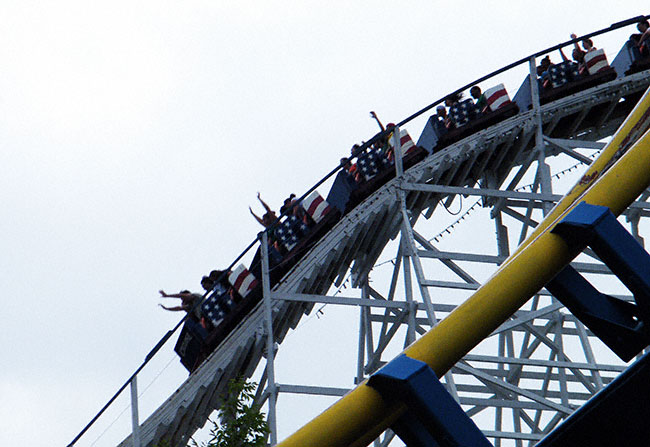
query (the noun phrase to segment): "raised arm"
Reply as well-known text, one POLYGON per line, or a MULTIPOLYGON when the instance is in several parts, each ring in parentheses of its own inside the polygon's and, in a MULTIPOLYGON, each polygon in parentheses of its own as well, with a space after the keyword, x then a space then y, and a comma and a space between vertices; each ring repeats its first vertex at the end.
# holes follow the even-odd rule
POLYGON ((168 311, 185 311, 185 309, 184 308, 180 306, 168 307, 161 304, 159 304, 159 306, 168 311))
MULTIPOLYGON (((260 201, 264 208, 265 208, 266 212, 271 213, 272 211, 270 207, 265 203, 261 197, 260 193, 258 191, 257 196, 258 200, 260 201)), ((260 222, 260 223, 264 224, 261 222, 260 222)))
POLYGON ((379 119, 374 111, 371 111, 370 114, 371 117, 376 120, 376 121, 380 127, 380 128, 382 132, 385 131, 385 128, 379 119))
POLYGON ((254 213, 250 206, 249 205, 249 210, 251 214, 260 224, 260 225, 265 226, 263 220, 258 216, 254 213))
POLYGON ((168 298, 183 298, 184 294, 180 293, 174 294, 168 294, 163 291, 165 290, 160 290, 159 292, 161 296, 161 297, 168 298))
MULTIPOLYGON (((582 51, 579 46, 578 42, 577 41, 573 43, 574 47, 575 50, 582 51)), ((570 34, 570 36, 571 39, 576 39, 577 37, 578 36, 574 33, 570 34)))

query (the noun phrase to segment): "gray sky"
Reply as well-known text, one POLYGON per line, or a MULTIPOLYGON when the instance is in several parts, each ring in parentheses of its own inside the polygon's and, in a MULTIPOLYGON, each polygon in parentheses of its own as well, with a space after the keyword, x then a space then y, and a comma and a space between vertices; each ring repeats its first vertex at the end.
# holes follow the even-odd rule
MULTIPOLYGON (((0 3, 0 60, 0 206, 0 281, 4 295, 0 324, 0 421, 0 445, 67 444, 142 361, 153 345, 181 316, 159 310, 158 290, 198 289, 202 274, 227 265, 261 230, 248 213, 248 205, 261 209, 255 201, 256 190, 276 209, 290 192, 300 194, 332 168, 354 143, 370 138, 378 129, 367 113, 374 109, 384 122, 400 120, 466 82, 568 37, 571 32, 586 33, 632 16, 648 13, 647 3, 634 0, 622 6, 610 1, 568 4, 564 2, 461 2, 417 1, 397 7, 395 2, 302 2, 222 1, 158 2, 6 1, 0 3)), ((152 403, 162 399, 187 376, 171 351, 171 343, 160 360, 167 385, 149 390, 152 403)), ((612 59, 631 30, 594 41, 612 59)), ((512 97, 523 78, 523 71, 502 78, 512 97)), ((422 127, 422 119, 406 127, 416 139, 422 127)), ((90 445, 97 435, 86 438, 78 445, 90 445)), ((104 437, 95 445, 111 445, 104 437)))

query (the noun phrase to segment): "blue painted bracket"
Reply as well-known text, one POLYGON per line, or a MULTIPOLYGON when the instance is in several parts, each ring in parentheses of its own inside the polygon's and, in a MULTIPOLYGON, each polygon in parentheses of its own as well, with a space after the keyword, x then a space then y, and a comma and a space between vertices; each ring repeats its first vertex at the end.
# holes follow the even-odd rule
POLYGON ((650 343, 647 327, 650 322, 650 256, 632 235, 628 233, 611 212, 605 207, 592 205, 582 202, 558 224, 553 228, 552 232, 562 237, 569 246, 577 250, 589 245, 596 254, 628 288, 633 293, 636 304, 617 299, 599 292, 572 267, 568 266, 546 285, 547 289, 620 357, 627 362, 650 343))
POLYGON ((624 361, 629 361, 641 351, 648 344, 638 314, 637 306, 633 303, 628 302, 600 293, 581 275, 572 268, 573 267, 568 266, 546 285, 547 290, 568 308, 571 312, 624 361))
POLYGON ((368 385, 378 390, 385 400, 393 402, 403 402, 408 408, 407 412, 390 428, 410 447, 493 447, 456 401, 452 398, 426 363, 401 355, 382 368, 369 379, 368 385))

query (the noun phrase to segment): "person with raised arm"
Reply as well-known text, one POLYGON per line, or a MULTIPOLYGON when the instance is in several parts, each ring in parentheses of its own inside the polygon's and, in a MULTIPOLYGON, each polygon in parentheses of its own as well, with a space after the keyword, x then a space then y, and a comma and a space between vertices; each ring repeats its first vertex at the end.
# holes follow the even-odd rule
POLYGON ((200 306, 196 305, 203 297, 202 295, 196 293, 192 293, 188 290, 184 290, 176 294, 168 294, 163 291, 165 290, 160 290, 159 292, 162 298, 177 298, 181 299, 181 305, 177 306, 169 307, 159 303, 160 307, 168 311, 184 311, 194 317, 199 321, 201 320, 201 313, 200 306))
POLYGON ((249 205, 249 211, 258 222, 258 223, 268 229, 270 226, 277 218, 276 214, 271 209, 263 200, 260 193, 257 191, 257 197, 260 202, 266 210, 265 214, 261 217, 255 214, 249 205))

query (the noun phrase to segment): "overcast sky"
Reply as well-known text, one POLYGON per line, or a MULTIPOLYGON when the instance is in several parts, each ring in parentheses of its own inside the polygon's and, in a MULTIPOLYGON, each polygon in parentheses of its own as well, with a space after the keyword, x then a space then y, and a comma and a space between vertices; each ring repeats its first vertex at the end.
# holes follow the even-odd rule
MULTIPOLYGON (((354 143, 369 139, 378 129, 367 113, 374 109, 384 122, 400 120, 467 82, 535 51, 626 18, 650 12, 643 1, 541 2, 416 1, 400 6, 395 2, 149 1, 4 1, 0 2, 0 273, 3 297, 0 318, 0 445, 66 445, 142 361, 154 344, 181 316, 158 309, 158 290, 198 289, 202 274, 227 265, 261 230, 248 213, 258 190, 275 209, 290 192, 300 194, 332 168, 354 143)), ((159 402, 187 376, 168 345, 152 375, 165 368, 166 387, 148 389, 152 402, 159 402)), ((611 61, 631 29, 610 38, 596 39, 596 47, 604 47, 611 61)), ((523 78, 523 72, 503 77, 512 97, 523 78)), ((422 127, 422 119, 406 127, 416 139, 422 127)), ((94 445, 111 445, 108 435, 94 445)), ((78 444, 91 445, 97 433, 78 444)))

